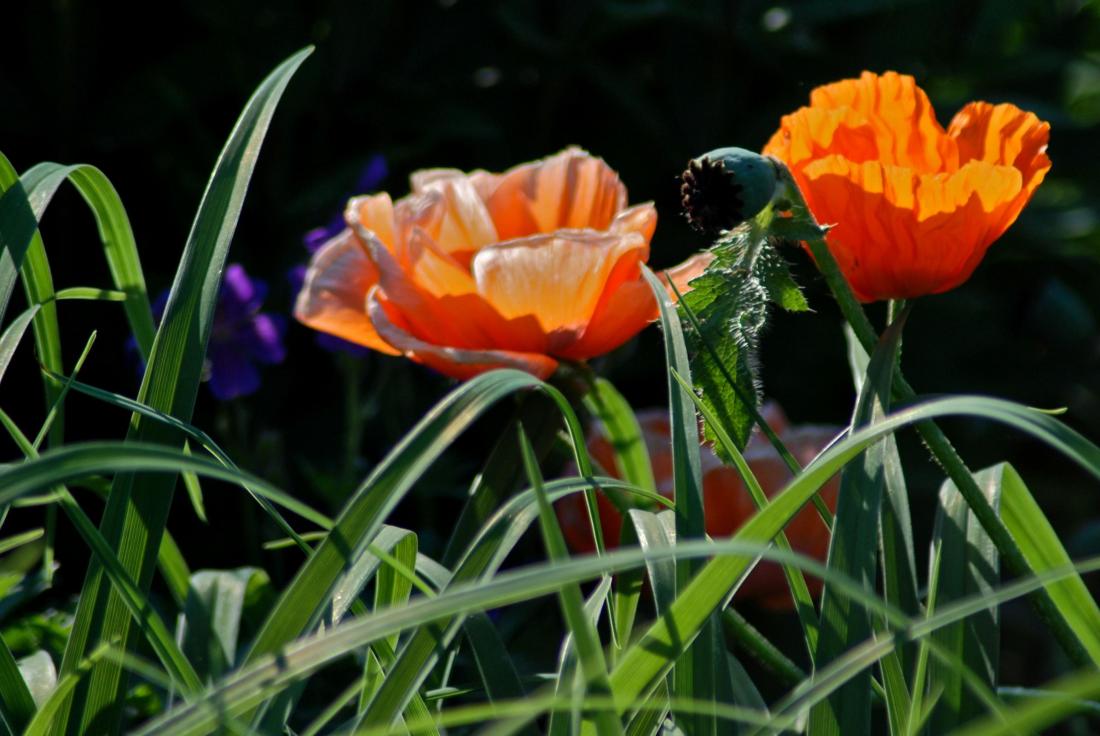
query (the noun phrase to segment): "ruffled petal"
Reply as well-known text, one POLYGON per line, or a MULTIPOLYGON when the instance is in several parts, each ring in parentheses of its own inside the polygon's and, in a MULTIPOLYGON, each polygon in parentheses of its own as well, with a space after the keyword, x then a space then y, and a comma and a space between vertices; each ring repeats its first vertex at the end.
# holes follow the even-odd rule
POLYGON ((625 208, 627 199, 626 190, 615 172, 602 160, 574 146, 552 157, 516 167, 501 175, 487 201, 487 206, 500 238, 504 240, 551 232, 564 228, 586 228, 606 230, 616 214, 625 208))
POLYGON ((404 314, 390 303, 377 286, 367 297, 368 315, 379 334, 407 357, 459 380, 465 380, 486 371, 498 368, 513 368, 530 373, 541 379, 548 378, 557 367, 557 361, 547 355, 507 350, 483 349, 464 349, 451 346, 430 343, 413 335, 403 321, 404 314))
POLYGON ((879 161, 885 164, 910 167, 922 171, 934 171, 958 165, 958 154, 954 144, 936 119, 934 110, 927 96, 912 76, 888 72, 878 75, 864 71, 858 79, 845 80, 816 88, 810 95, 811 108, 854 110, 871 127, 876 137, 879 161))
POLYGON ((472 269, 479 293, 505 318, 534 317, 550 341, 550 352, 559 353, 575 342, 590 322, 605 292, 637 276, 639 266, 648 256, 648 246, 638 233, 615 235, 576 230, 563 230, 551 234, 534 236, 495 244, 480 251, 473 260, 472 269))
POLYGON ((973 161, 951 174, 921 175, 908 168, 886 166, 878 162, 851 163, 837 155, 812 162, 796 175, 812 212, 820 223, 834 225, 826 237, 834 256, 858 298, 864 301, 891 298, 907 298, 946 291, 965 281, 990 245, 1014 219, 1021 175, 1014 168, 973 161))
POLYGON ((1029 196, 1042 181, 1051 164, 1046 152, 1049 139, 1050 125, 1032 113, 1026 112, 1011 104, 992 105, 984 102, 972 102, 964 107, 951 122, 947 133, 957 141, 961 163, 976 160, 998 165, 1011 166, 1020 171, 1024 189, 1029 196))
POLYGON ((457 175, 447 170, 431 170, 414 175, 414 196, 435 195, 431 200, 438 211, 422 226, 441 249, 452 256, 458 262, 465 265, 479 249, 499 239, 495 226, 473 180, 465 175, 457 175))
POLYGON ((378 194, 355 197, 349 200, 345 209, 344 218, 347 226, 353 229, 362 228, 369 231, 393 252, 398 245, 395 235, 395 214, 394 205, 389 195, 383 192, 378 194))
POLYGON ((365 312, 365 298, 368 291, 378 282, 379 273, 351 230, 346 230, 320 248, 313 257, 295 306, 295 318, 309 327, 388 354, 396 354, 396 350, 379 337, 365 312))

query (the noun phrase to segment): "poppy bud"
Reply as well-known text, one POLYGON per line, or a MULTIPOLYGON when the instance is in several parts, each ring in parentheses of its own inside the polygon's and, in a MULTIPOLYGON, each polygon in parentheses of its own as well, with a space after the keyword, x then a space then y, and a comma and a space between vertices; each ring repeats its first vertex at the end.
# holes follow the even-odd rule
POLYGON ((682 176, 682 206, 689 223, 699 231, 710 233, 731 229, 763 210, 773 198, 777 184, 777 170, 772 161, 762 155, 740 148, 728 147, 714 150, 690 161, 682 176))

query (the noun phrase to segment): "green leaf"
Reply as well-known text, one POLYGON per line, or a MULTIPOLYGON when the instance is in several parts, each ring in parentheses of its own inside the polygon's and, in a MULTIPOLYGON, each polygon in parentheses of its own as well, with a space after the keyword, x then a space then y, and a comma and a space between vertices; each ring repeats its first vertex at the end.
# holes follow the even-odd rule
MULTIPOLYGON (((285 61, 263 81, 245 108, 217 162, 192 227, 149 358, 138 400, 154 408, 187 421, 190 416, 198 389, 224 263, 262 143, 278 101, 290 78, 312 49, 305 49, 285 61)), ((118 474, 115 478, 102 522, 103 536, 117 552, 124 570, 132 576, 142 591, 148 588, 171 502, 175 476, 118 474)), ((103 578, 102 567, 93 563, 88 570, 61 672, 70 673, 100 641, 122 641, 125 648, 130 644, 130 617, 121 600, 103 578)), ((118 663, 105 661, 95 664, 87 680, 78 685, 65 724, 68 733, 85 732, 94 725, 97 730, 115 731, 122 714, 123 673, 118 663)), ((128 435, 128 440, 179 445, 179 432, 135 414, 128 435)))
MULTIPOLYGON (((706 530, 697 417, 694 404, 695 397, 691 383, 691 368, 679 316, 663 285, 649 270, 645 268, 644 274, 658 304, 667 365, 674 490, 675 533, 677 542, 706 536, 706 530)), ((688 648, 676 664, 670 684, 673 698, 690 699, 713 703, 720 699, 723 679, 719 674, 726 671, 725 650, 715 651, 714 642, 720 640, 720 624, 716 615, 705 627, 700 645, 688 648)), ((677 724, 689 735, 712 733, 718 728, 717 715, 705 713, 676 713, 677 724)), ((699 562, 687 561, 676 564, 676 590, 682 589, 701 566, 699 562)))
MULTIPOLYGON (((999 484, 1002 519, 1031 569, 1038 573, 1070 564, 1070 559, 1057 534, 1015 469, 1010 464, 1002 464, 983 471, 991 483, 999 484)), ((1100 663, 1100 608, 1079 575, 1074 575, 1047 586, 1046 590, 1055 606, 1078 636, 1082 644, 1094 659, 1100 663)))
POLYGON ((608 380, 597 377, 583 400, 584 406, 600 424, 604 435, 614 452, 617 475, 639 487, 655 491, 657 490, 647 447, 640 426, 630 405, 608 380))
POLYGON ((27 194, 16 172, 4 155, 0 154, 0 234, 0 321, 2 321, 11 297, 17 273, 21 267, 27 250, 32 239, 37 233, 37 218, 27 198, 27 194))
MULTIPOLYGON (((607 667, 595 623, 586 613, 582 593, 578 584, 562 586, 558 596, 563 615, 576 650, 579 668, 584 680, 583 692, 601 696, 610 695, 607 667)), ((546 493, 534 451, 521 425, 519 432, 521 454, 528 478, 534 490, 538 507, 540 526, 547 556, 552 563, 567 559, 569 555, 565 540, 546 493)), ((590 715, 598 735, 621 734, 622 729, 613 708, 603 708, 590 715)))
POLYGON ((811 310, 804 294, 791 275, 788 263, 775 246, 770 241, 767 247, 762 248, 757 257, 756 270, 771 302, 789 312, 803 312, 811 310))
POLYGON ((182 629, 182 648, 200 676, 209 681, 213 681, 232 668, 236 661, 240 628, 247 596, 251 587, 256 584, 269 584, 266 573, 256 568, 245 567, 232 570, 200 570, 191 575, 189 592, 183 608, 182 629))
POLYGON ((33 696, 27 680, 20 665, 14 658, 6 642, 0 639, 0 715, 10 732, 18 733, 27 725, 35 713, 37 699, 33 696))
POLYGON ((952 736, 1015 736, 1021 733, 1047 733, 1047 729, 1071 715, 1081 712, 1095 712, 1095 704, 1089 701, 1100 696, 1100 674, 1094 668, 1069 675, 1042 687, 1043 697, 1030 699, 1004 712, 984 719, 952 732, 952 736))
MULTIPOLYGON (((556 710, 549 715, 546 733, 550 736, 568 736, 577 732, 583 725, 581 720, 582 702, 585 696, 583 682, 578 682, 577 652, 572 634, 567 632, 559 651, 558 664, 553 690, 558 697, 572 701, 575 706, 568 711, 556 710)), ((584 613, 593 627, 597 626, 601 614, 604 609, 611 586, 611 578, 604 577, 584 602, 584 613)))
MULTIPOLYGON (((899 411, 835 444, 819 456, 761 511, 749 519, 733 537, 738 540, 768 542, 777 534, 820 487, 846 463, 871 444, 903 426, 957 413, 994 419, 1038 438, 1076 462, 1095 476, 1100 478, 1100 449, 1079 434, 1045 414, 1002 400, 974 397, 957 397, 930 401, 899 411)), ((657 620, 643 636, 619 660, 610 676, 617 702, 629 704, 654 686, 672 665, 678 655, 695 637, 712 612, 728 602, 740 580, 751 570, 753 560, 746 558, 721 558, 709 562, 678 597, 668 615, 657 620)))
POLYGON ((12 321, 0 336, 0 380, 1 380, 10 362, 12 357, 26 330, 35 316, 39 309, 39 305, 33 305, 12 321))
MULTIPOLYGON (((838 505, 830 540, 827 567, 861 583, 869 590, 875 590, 880 511, 885 482, 886 443, 880 443, 868 449, 861 461, 847 465, 841 477, 838 505)), ((868 638, 872 629, 868 613, 845 595, 837 596, 826 581, 822 595, 820 636, 814 659, 815 667, 825 666, 845 651, 868 638)), ((812 710, 809 727, 810 736, 827 736, 851 733, 867 733, 870 729, 870 713, 871 673, 866 670, 812 710)), ((904 314, 885 331, 868 364, 867 373, 853 415, 850 433, 881 418, 888 410, 894 370, 905 316, 904 314)))
MULTIPOLYGON (((952 481, 946 480, 941 488, 932 544, 932 560, 929 578, 929 598, 936 608, 946 603, 992 592, 999 580, 999 557, 995 547, 974 516, 952 481)), ((980 675, 988 689, 996 688, 999 663, 999 614, 994 606, 964 621, 945 627, 932 636, 938 644, 980 675)), ((973 699, 967 697, 959 670, 933 661, 928 670, 928 690, 942 692, 937 706, 931 713, 929 725, 933 732, 944 733, 980 714, 982 710, 973 699)), ((993 509, 998 509, 1000 492, 997 474, 982 471, 974 476, 993 509)))

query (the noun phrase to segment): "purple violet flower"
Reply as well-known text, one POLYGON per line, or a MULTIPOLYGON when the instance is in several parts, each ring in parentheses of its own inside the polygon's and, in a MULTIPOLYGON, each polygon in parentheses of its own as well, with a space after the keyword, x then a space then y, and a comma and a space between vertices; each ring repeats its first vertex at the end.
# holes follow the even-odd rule
MULTIPOLYGON (((205 371, 209 387, 216 398, 224 401, 253 393, 260 387, 260 374, 256 364, 277 364, 284 360, 286 354, 282 340, 286 322, 280 317, 259 311, 268 290, 263 280, 251 278, 240 264, 227 265, 215 308, 214 319, 207 352, 205 371)), ((167 303, 169 292, 165 289, 152 305, 155 318, 159 323, 167 303)), ((131 337, 126 347, 137 355, 137 349, 131 337)))
MULTIPOLYGON (((388 165, 384 156, 374 153, 368 160, 361 172, 353 191, 357 193, 368 193, 377 189, 388 175, 388 165)), ((346 226, 342 210, 332 217, 326 225, 309 230, 303 237, 303 244, 310 254, 315 253, 323 244, 343 231, 346 226)), ((362 357, 371 352, 368 348, 326 333, 319 333, 316 337, 316 344, 329 352, 343 352, 356 357, 362 357)), ((298 265, 289 270, 287 276, 293 294, 299 293, 305 280, 306 266, 298 265)))

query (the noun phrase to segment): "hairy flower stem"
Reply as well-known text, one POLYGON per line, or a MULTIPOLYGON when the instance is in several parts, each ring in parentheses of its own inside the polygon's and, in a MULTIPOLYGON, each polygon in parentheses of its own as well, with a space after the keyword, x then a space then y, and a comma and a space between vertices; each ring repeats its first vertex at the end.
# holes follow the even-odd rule
MULTIPOLYGON (((953 482, 1013 573, 1021 576, 1032 574, 1031 568, 998 514, 991 506, 966 465, 941 429, 932 420, 916 424, 916 429, 938 463, 953 482)), ((818 267, 835 298, 844 317, 865 350, 870 354, 878 341, 878 335, 843 276, 824 239, 820 238, 807 241, 818 267)), ((1045 590, 1039 590, 1029 597, 1037 612, 1054 634, 1064 651, 1077 666, 1095 666, 1087 652, 1045 590)), ((895 373, 893 388, 894 400, 900 403, 911 403, 917 399, 917 394, 898 369, 895 373)))

